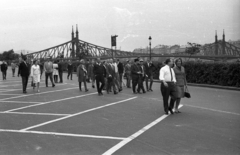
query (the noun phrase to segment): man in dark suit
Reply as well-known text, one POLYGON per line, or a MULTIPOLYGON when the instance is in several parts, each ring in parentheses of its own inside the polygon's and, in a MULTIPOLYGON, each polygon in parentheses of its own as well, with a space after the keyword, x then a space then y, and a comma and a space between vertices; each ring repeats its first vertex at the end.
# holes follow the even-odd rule
POLYGON ((140 74, 141 74, 140 68, 138 67, 139 61, 139 59, 134 59, 134 63, 131 67, 132 82, 132 89, 134 94, 138 93, 136 91, 136 87, 138 83, 140 74))
POLYGON ((1 69, 3 77, 3 80, 6 80, 7 71, 8 67, 6 62, 4 60, 1 66, 1 69))
POLYGON ((72 81, 72 75, 73 69, 73 65, 71 61, 70 59, 67 67, 68 71, 67 79, 69 79, 69 75, 72 81))
POLYGON ((20 63, 18 72, 18 76, 21 75, 22 79, 22 81, 23 93, 27 93, 26 88, 27 88, 28 80, 30 73, 30 64, 29 64, 26 62, 27 58, 28 57, 24 56, 22 58, 22 62, 20 63))
POLYGON ((60 81, 59 83, 63 83, 63 76, 62 78, 63 74, 63 65, 60 59, 60 62, 58 59, 58 69, 60 81))
POLYGON ((103 95, 102 92, 102 90, 105 84, 104 78, 106 73, 105 66, 104 68, 103 64, 101 64, 100 58, 97 58, 97 60, 95 64, 94 65, 93 70, 94 76, 95 74, 97 88, 98 94, 99 96, 103 95), (101 82, 101 87, 100 85, 101 82))
POLYGON ((153 74, 155 67, 150 59, 148 59, 147 63, 144 64, 146 70, 146 74, 145 79, 146 87, 147 91, 154 91, 152 90, 153 78, 153 74), (150 80, 150 85, 148 85, 148 81, 150 80))
POLYGON ((139 75, 138 86, 137 92, 140 94, 141 94, 140 90, 142 90, 143 93, 146 93, 145 88, 144 90, 143 82, 146 76, 146 70, 144 65, 143 64, 143 59, 140 59, 140 64, 138 64, 138 66, 140 70, 141 74, 139 75))
POLYGON ((119 81, 121 91, 122 89, 122 80, 124 69, 122 62, 121 63, 119 59, 116 60, 118 61, 117 64, 119 76, 119 81))

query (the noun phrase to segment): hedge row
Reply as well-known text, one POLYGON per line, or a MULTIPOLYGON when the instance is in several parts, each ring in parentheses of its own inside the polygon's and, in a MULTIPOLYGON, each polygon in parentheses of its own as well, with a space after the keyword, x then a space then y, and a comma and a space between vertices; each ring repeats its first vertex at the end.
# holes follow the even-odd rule
MULTIPOLYGON (((204 62, 186 62, 182 65, 185 67, 186 73, 187 82, 192 83, 205 84, 216 85, 229 86, 240 87, 240 63, 222 63, 204 62)), ((159 73, 159 69, 162 67, 158 67, 155 72, 154 74, 154 78, 158 79, 159 73)))
MULTIPOLYGON (((188 61, 190 62, 184 62, 183 66, 185 67, 187 82, 191 83, 206 84, 214 85, 231 86, 240 87, 240 63, 228 63, 200 62, 192 62, 188 61)), ((153 62, 153 63, 155 67, 154 75, 154 79, 159 79, 159 71, 162 66, 163 66, 161 62, 153 62)), ((74 71, 76 71, 76 69, 79 64, 79 62, 75 61, 74 63, 73 61, 74 71)), ((67 62, 62 62, 65 70, 67 69, 67 62)))

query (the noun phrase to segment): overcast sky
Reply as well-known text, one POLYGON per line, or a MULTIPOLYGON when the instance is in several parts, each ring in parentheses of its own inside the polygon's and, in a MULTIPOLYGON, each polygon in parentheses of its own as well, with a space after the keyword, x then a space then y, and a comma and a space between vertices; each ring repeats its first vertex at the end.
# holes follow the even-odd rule
POLYGON ((12 49, 16 51, 24 49, 34 51, 42 50, 71 40, 71 36, 72 26, 78 24, 79 35, 79 39, 101 46, 110 48, 110 36, 117 34, 117 48, 126 51, 132 51, 136 48, 145 48, 149 43, 148 37, 151 35, 152 39, 152 47, 160 44, 171 45, 177 44, 184 45, 188 42, 192 42, 201 44, 214 42, 215 30, 217 30, 219 39, 222 38, 223 29, 225 29, 226 40, 236 40, 240 39, 240 0, 0 0, 0 52, 6 51, 12 49))

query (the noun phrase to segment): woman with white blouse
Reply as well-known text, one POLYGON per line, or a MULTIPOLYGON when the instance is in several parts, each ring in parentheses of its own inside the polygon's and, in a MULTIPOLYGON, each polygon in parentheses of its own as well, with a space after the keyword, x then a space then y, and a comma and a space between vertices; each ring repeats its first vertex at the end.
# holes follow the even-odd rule
POLYGON ((33 83, 33 89, 35 90, 36 85, 37 87, 37 92, 41 92, 39 91, 40 77, 41 73, 40 70, 40 66, 38 65, 39 61, 38 60, 34 60, 33 63, 32 67, 31 68, 31 75, 33 83))

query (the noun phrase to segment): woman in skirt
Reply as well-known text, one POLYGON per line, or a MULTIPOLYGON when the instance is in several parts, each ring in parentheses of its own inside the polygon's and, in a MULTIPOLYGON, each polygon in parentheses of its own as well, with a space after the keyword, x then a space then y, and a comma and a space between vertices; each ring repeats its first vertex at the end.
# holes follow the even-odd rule
POLYGON ((57 83, 58 83, 58 74, 59 76, 58 71, 58 66, 57 61, 54 61, 53 66, 53 74, 54 82, 57 83))
POLYGON ((40 77, 41 73, 40 70, 40 66, 38 64, 38 60, 34 60, 33 63, 32 67, 31 68, 31 74, 33 86, 34 91, 36 86, 37 88, 37 92, 41 92, 39 91, 40 77))
POLYGON ((174 94, 175 99, 171 98, 172 101, 170 102, 176 102, 175 107, 175 113, 180 113, 180 111, 178 109, 181 99, 182 98, 184 97, 184 88, 187 84, 186 79, 185 69, 182 65, 182 60, 183 59, 179 58, 175 60, 175 67, 173 69, 175 73, 176 79, 176 89, 175 96, 174 94), (173 101, 174 100, 176 101, 173 101))

